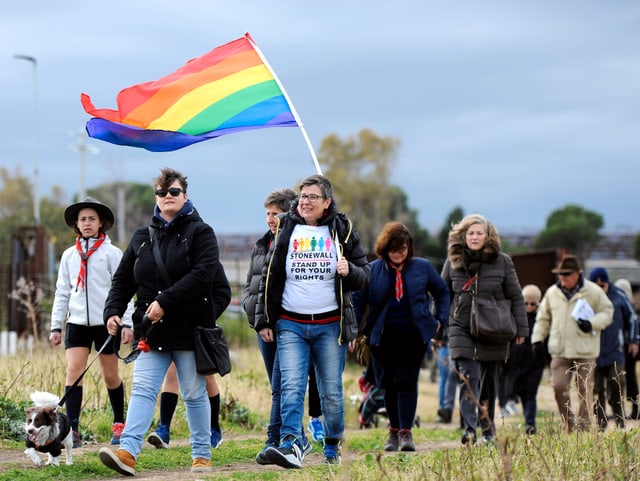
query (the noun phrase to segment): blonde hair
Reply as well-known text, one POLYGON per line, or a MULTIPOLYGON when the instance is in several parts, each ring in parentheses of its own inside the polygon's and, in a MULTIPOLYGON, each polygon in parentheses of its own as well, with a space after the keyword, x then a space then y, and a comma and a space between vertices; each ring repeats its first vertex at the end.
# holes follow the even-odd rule
POLYGON ((466 231, 473 225, 478 224, 482 225, 487 237, 487 240, 492 239, 496 242, 499 248, 500 244, 499 236, 496 228, 486 218, 486 217, 480 214, 469 214, 456 224, 452 228, 449 234, 449 243, 460 242, 461 240, 464 246, 466 231))
POLYGON ((537 285, 531 284, 527 284, 522 289, 522 294, 525 300, 531 302, 539 303, 542 297, 542 293, 540 289, 537 285))

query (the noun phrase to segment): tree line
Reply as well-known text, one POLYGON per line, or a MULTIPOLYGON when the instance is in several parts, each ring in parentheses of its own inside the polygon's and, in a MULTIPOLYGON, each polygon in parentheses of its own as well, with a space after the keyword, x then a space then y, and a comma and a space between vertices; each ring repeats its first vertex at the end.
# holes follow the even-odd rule
MULTIPOLYGON (((442 223, 442 228, 433 234, 419 223, 417 210, 409 206, 408 196, 401 187, 392 183, 391 174, 396 163, 400 139, 389 136, 380 136, 367 128, 353 135, 344 138, 332 133, 322 140, 318 154, 318 159, 326 176, 332 181, 338 207, 356 221, 356 225, 364 246, 372 253, 377 235, 387 221, 396 220, 405 223, 413 233, 416 255, 426 257, 439 265, 445 258, 449 228, 465 216, 463 206, 454 206, 442 223)), ((552 212, 547 219, 545 227, 538 233, 534 244, 537 249, 552 248, 563 249, 579 255, 598 243, 604 222, 602 215, 577 205, 566 205, 552 212)), ((9 261, 11 236, 22 226, 33 225, 33 187, 30 180, 17 170, 12 172, 5 167, 0 167, 0 261, 5 265, 9 261)), ((135 227, 149 223, 149 208, 154 202, 153 194, 148 184, 122 182, 103 184, 86 192, 111 206, 116 206, 118 192, 126 198, 124 209, 125 235, 121 242, 125 242, 135 227)), ((61 220, 67 204, 63 187, 54 186, 50 194, 41 198, 40 212, 41 224, 47 231, 55 247, 55 255, 58 259, 63 250, 74 242, 74 234, 61 220)), ((634 257, 640 261, 640 233, 634 241, 634 257)), ((516 251, 506 243, 503 248, 507 253, 516 251)))

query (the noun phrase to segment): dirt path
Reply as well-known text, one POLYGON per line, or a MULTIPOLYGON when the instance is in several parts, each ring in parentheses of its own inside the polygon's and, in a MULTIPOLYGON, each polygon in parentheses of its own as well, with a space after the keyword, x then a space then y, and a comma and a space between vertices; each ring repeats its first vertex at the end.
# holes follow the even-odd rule
MULTIPOLYGON (((159 481, 172 481, 178 478, 184 481, 202 479, 202 474, 192 474, 187 466, 181 468, 169 470, 146 470, 136 473, 135 479, 141 479, 159 481)), ((36 469, 21 449, 10 449, 0 447, 0 475, 5 470, 8 463, 19 469, 36 469)), ((244 462, 238 462, 222 465, 214 465, 213 473, 252 472, 262 472, 266 470, 283 470, 277 466, 260 466, 252 458, 244 462)), ((417 452, 423 452, 428 450, 459 447, 457 442, 447 442, 443 443, 424 443, 416 445, 417 452)), ((110 447, 108 444, 92 444, 73 450, 74 459, 81 459, 83 455, 90 452, 94 453, 104 446, 110 447)), ((322 450, 314 443, 314 449, 305 459, 304 465, 319 465, 322 461, 322 450)), ((342 457, 343 463, 358 457, 359 453, 343 450, 342 457)), ((225 440, 233 440, 254 439, 261 436, 242 436, 229 434, 225 436, 225 440)), ((188 440, 172 440, 172 446, 188 446, 188 440)), ((125 479, 119 475, 107 478, 99 478, 104 481, 125 479)), ((381 438, 386 434, 382 428, 378 428, 381 438)), ((64 452, 60 461, 64 464, 64 452)), ((455 429, 455 425, 451 423, 451 429, 455 429)), ((348 430, 344 435, 348 438, 348 430)), ((422 425, 423 429, 429 425, 422 425)), ((213 456, 215 464, 215 450, 213 456)), ((225 449, 223 444, 220 449, 225 449)))

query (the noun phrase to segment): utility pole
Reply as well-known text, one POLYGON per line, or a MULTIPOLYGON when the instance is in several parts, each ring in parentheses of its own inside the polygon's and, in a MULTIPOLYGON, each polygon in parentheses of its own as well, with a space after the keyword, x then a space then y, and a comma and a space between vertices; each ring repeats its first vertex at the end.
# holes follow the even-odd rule
POLYGON ((27 61, 31 63, 33 68, 33 104, 34 102, 33 131, 34 138, 33 145, 34 167, 33 207, 34 211, 34 223, 37 228, 40 224, 40 209, 39 186, 39 172, 38 168, 39 158, 39 134, 38 111, 37 78, 37 59, 33 56, 21 54, 14 54, 15 59, 27 61))

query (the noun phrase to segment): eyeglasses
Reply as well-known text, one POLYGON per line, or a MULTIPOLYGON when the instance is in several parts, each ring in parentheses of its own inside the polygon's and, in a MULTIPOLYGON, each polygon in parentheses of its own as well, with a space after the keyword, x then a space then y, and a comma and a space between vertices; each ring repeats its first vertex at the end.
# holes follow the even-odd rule
POLYGON ((301 194, 299 197, 300 201, 305 201, 305 200, 310 202, 313 203, 317 202, 318 200, 322 198, 324 199, 324 197, 319 195, 313 194, 301 194))
POLYGON ((159 189, 155 191, 155 195, 162 198, 166 197, 168 193, 169 194, 173 197, 177 197, 181 193, 185 192, 183 189, 179 188, 170 188, 166 190, 162 189, 159 189))
POLYGON ((539 303, 533 302, 524 302, 525 306, 537 306, 538 304, 539 303))
POLYGON ((564 277, 569 276, 575 273, 573 272, 569 272, 571 273, 560 273, 557 275, 564 277))

